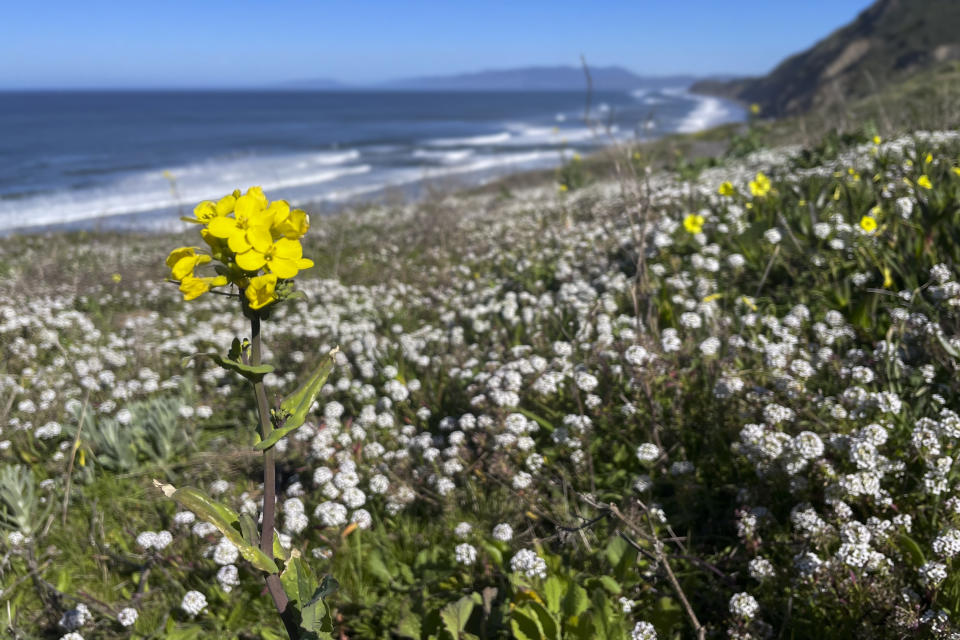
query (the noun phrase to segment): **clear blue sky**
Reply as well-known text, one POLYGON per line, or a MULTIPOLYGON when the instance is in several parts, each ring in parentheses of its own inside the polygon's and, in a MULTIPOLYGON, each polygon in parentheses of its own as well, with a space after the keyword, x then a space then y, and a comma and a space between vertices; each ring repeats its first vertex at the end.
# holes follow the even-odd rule
POLYGON ((327 77, 359 83, 404 77, 531 65, 577 64, 581 52, 592 65, 618 64, 642 74, 707 73, 724 72, 752 74, 766 72, 785 56, 803 49, 845 23, 871 3, 867 0, 658 0, 609 1, 435 0, 417 2, 400 0, 276 0, 272 2, 241 0, 145 1, 60 0, 12 1, 0 8, 0 88, 179 87, 227 87, 258 86, 297 79, 327 77))

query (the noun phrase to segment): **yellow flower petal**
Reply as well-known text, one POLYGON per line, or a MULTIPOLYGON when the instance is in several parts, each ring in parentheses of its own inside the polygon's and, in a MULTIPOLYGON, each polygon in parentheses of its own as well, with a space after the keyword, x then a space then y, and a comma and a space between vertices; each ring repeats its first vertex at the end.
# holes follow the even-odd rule
POLYGON ((275 290, 278 276, 270 274, 258 276, 251 279, 244 292, 249 304, 252 309, 260 309, 276 300, 275 290))
POLYGON ((235 206, 235 215, 238 221, 243 220, 248 220, 254 217, 263 210, 261 201, 257 198, 249 193, 237 199, 235 206))
POLYGON ((270 205, 264 193, 262 187, 258 186, 253 186, 248 189, 246 195, 249 196, 259 203, 261 209, 265 209, 270 205))
POLYGON ((281 238, 276 242, 274 252, 277 257, 293 260, 299 260, 302 256, 302 246, 298 240, 292 240, 288 238, 281 238))
POLYGON ((263 253, 257 252, 254 248, 247 251, 236 255, 236 264, 242 269, 246 271, 257 271, 263 267, 267 262, 263 253))
POLYGON ((259 253, 266 253, 271 247, 273 239, 268 227, 255 227, 248 230, 246 234, 246 238, 250 245, 254 247, 259 253))
POLYGON ((207 227, 209 232, 215 237, 227 239, 237 230, 236 220, 223 216, 219 216, 212 219, 207 227))
POLYGON ((248 240, 247 233, 241 230, 235 229, 228 239, 228 246, 233 252, 239 254, 250 250, 252 245, 248 240))
POLYGON ((170 252, 166 260, 166 265, 172 269, 183 257, 196 255, 196 247, 179 247, 170 252))
POLYGON ((196 255, 192 256, 185 256, 174 265, 172 269, 172 277, 177 280, 181 280, 186 276, 191 275, 196 266, 207 263, 211 261, 211 257, 206 255, 196 255))
POLYGON ((194 214, 196 218, 202 221, 208 220, 218 215, 215 204, 210 201, 204 201, 197 205, 194 210, 194 214))
POLYGON ((220 199, 216 204, 216 211, 217 215, 224 216, 234 211, 236 201, 236 197, 231 194, 220 199))
POLYGON ((179 289, 184 295, 184 300, 192 300, 198 297, 210 289, 210 283, 204 279, 188 276, 182 279, 179 289))
POLYGON ((298 272, 297 263, 293 260, 280 257, 275 257, 266 263, 268 269, 279 278, 288 279, 295 277, 298 272))
POLYGON ((272 224, 282 224, 289 216, 291 211, 288 203, 282 199, 272 202, 267 211, 272 217, 272 224))

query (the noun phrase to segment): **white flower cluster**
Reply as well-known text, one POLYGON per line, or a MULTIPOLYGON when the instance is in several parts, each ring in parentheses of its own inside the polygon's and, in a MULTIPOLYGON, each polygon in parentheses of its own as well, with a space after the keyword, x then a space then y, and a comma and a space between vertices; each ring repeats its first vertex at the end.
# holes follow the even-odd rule
POLYGON ((511 558, 510 563, 511 571, 524 573, 529 578, 539 578, 544 579, 547 575, 547 567, 545 561, 533 551, 528 549, 521 549, 511 558))
POLYGON ((182 610, 190 616, 194 617, 200 614, 207 606, 207 601, 205 596, 200 592, 194 590, 190 590, 184 595, 180 605, 182 610))

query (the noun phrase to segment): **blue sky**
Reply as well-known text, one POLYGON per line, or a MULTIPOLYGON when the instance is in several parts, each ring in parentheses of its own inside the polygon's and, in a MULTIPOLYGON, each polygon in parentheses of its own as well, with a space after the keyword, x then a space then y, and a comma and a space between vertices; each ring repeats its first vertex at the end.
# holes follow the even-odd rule
POLYGON ((411 76, 533 65, 577 64, 581 52, 592 65, 618 64, 642 74, 698 73, 765 73, 785 56, 803 49, 845 23, 871 3, 866 0, 679 0, 587 1, 460 0, 409 2, 398 0, 277 0, 268 3, 243 0, 144 1, 53 0, 44 2, 10 2, 0 12, 0 89, 34 88, 229 87, 261 86, 295 79, 327 77, 361 83, 411 76))

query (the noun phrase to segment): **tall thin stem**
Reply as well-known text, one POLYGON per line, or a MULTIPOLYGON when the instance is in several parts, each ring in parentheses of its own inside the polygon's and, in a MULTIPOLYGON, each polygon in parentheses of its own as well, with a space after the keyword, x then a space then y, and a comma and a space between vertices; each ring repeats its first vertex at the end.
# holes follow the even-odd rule
MULTIPOLYGON (((275 450, 271 447, 264 452, 264 496, 262 530, 260 543, 261 549, 269 558, 273 558, 273 542, 275 525, 276 485, 275 450)), ((278 575, 269 573, 266 578, 266 584, 291 640, 296 640, 299 635, 299 625, 295 618, 293 608, 288 607, 288 600, 278 575)), ((264 383, 260 380, 254 384, 255 393, 261 429, 261 437, 265 440, 271 434, 273 427, 270 417, 264 383)), ((254 312, 251 316, 251 366, 260 366, 261 360, 260 317, 254 312)))

